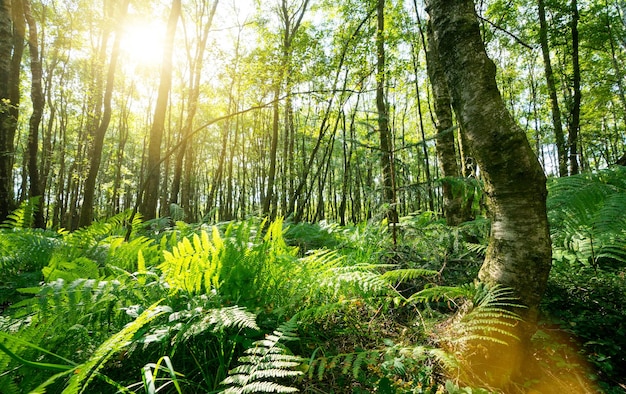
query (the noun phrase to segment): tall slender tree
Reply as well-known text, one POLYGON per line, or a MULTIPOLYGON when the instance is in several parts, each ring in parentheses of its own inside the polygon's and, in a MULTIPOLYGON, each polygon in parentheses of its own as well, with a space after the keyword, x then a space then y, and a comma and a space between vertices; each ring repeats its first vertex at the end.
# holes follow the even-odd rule
POLYGON ((28 155, 29 193, 30 198, 39 197, 38 208, 35 213, 34 222, 34 226, 40 228, 45 228, 44 215, 43 209, 44 205, 43 190, 39 174, 39 130, 43 114, 45 102, 44 98, 42 80, 42 66, 39 49, 39 38, 37 26, 32 14, 30 0, 23 0, 24 16, 28 26, 28 45, 30 57, 31 79, 31 97, 33 110, 29 120, 28 155))
POLYGON ((15 159, 15 135, 18 123, 20 94, 20 75, 25 29, 22 4, 21 0, 16 1, 0 0, 0 222, 4 221, 15 205, 14 197, 13 166, 15 159))
POLYGON ((538 13, 540 25, 539 32, 539 39, 543 58, 545 79, 550 100, 550 104, 554 133, 556 142, 559 176, 566 176, 568 172, 567 167, 567 149, 564 136, 557 91, 553 69, 550 54, 550 50, 548 38, 548 26, 546 18, 545 0, 538 0, 538 13))
POLYGON ((382 172, 382 178, 383 198, 385 203, 389 205, 387 209, 387 219, 390 224, 397 223, 398 217, 396 207, 393 160, 392 156, 393 148, 393 144, 392 133, 389 127, 389 115, 385 92, 386 84, 385 30, 385 0, 377 0, 377 22, 376 45, 377 62, 376 67, 377 71, 376 76, 376 104, 378 119, 378 129, 380 145, 380 152, 382 172))
POLYGON ((160 81, 156 103, 149 138, 148 156, 146 163, 146 175, 144 195, 141 203, 140 210, 147 220, 155 218, 157 213, 157 205, 159 198, 159 189, 161 178, 160 174, 161 154, 161 147, 165 125, 168 102, 172 81, 172 59, 176 29, 181 13, 181 0, 173 0, 168 21, 160 75, 160 81))
POLYGON ((577 0, 572 0, 570 5, 572 14, 571 21, 572 57, 572 96, 570 112, 569 130, 568 137, 570 175, 575 175, 579 173, 579 136, 580 130, 581 92, 581 74, 579 50, 579 38, 578 23, 580 19, 577 0))
POLYGON ((101 162, 105 136, 109 126, 112 114, 112 108, 111 104, 119 55, 123 23, 127 13, 129 4, 129 0, 124 0, 121 6, 120 10, 116 10, 117 15, 111 15, 112 19, 118 20, 118 25, 115 38, 111 52, 106 78, 105 91, 102 100, 103 111, 95 130, 91 143, 90 154, 90 161, 89 170, 85 181, 79 226, 84 227, 90 225, 93 219, 94 203, 94 197, 96 189, 96 182, 101 162))
MULTIPOLYGON (((301 25, 304 16, 308 8, 309 0, 303 0, 295 6, 290 5, 288 0, 280 0, 278 8, 278 14, 282 24, 282 33, 280 63, 274 83, 273 113, 269 157, 269 166, 267 178, 267 186, 262 208, 263 213, 272 217, 276 215, 277 208, 275 204, 275 185, 277 169, 277 151, 278 147, 280 111, 279 103, 285 76, 288 80, 292 65, 291 58, 293 41, 301 25), (271 209, 273 203, 275 208, 271 209)), ((289 120, 289 114, 285 120, 287 125, 285 130, 289 130, 288 122, 289 120)), ((287 106, 288 110, 291 105, 291 99, 288 97, 287 106)), ((291 87, 290 82, 286 87, 291 87)), ((288 96, 290 92, 286 92, 288 96)))
POLYGON ((437 122, 435 126, 437 130, 436 143, 436 150, 442 177, 443 211, 447 224, 456 226, 465 220, 462 207, 463 201, 461 193, 455 193, 451 178, 460 176, 456 154, 453 118, 450 95, 442 66, 439 57, 438 49, 432 36, 432 28, 430 22, 427 29, 429 37, 427 48, 427 70, 433 94, 433 104, 437 122))

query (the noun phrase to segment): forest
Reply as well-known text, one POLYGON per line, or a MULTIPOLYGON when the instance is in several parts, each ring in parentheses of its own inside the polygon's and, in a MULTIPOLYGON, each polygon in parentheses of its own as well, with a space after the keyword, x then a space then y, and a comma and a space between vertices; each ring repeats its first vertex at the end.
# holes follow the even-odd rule
POLYGON ((626 393, 626 1, 617 0, 0 0, 0 393, 357 393, 626 393))

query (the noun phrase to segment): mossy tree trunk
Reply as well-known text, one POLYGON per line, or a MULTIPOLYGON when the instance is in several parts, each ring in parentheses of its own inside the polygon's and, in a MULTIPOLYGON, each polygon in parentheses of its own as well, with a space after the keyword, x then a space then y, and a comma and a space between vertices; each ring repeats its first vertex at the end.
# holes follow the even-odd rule
POLYGON ((521 302, 529 308, 522 313, 527 322, 535 321, 539 303, 546 284, 551 265, 551 249, 546 210, 546 179, 541 167, 525 135, 506 108, 496 84, 496 66, 487 56, 480 33, 474 2, 470 0, 429 0, 428 5, 435 40, 458 119, 483 176, 492 224, 489 245, 479 277, 484 282, 502 285, 513 288, 521 302))

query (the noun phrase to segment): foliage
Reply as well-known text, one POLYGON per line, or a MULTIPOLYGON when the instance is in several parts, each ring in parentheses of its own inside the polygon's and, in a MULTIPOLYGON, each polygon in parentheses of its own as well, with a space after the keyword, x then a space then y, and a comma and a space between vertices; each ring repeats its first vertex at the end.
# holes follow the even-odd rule
POLYGON ((613 271, 620 271, 626 264, 626 167, 616 166, 596 173, 587 173, 565 178, 553 179, 549 186, 549 210, 555 262, 573 267, 587 266, 595 269, 601 268, 613 271))
POLYGON ((302 375, 302 371, 297 370, 303 359, 290 353, 284 342, 298 340, 295 331, 297 327, 295 322, 291 320, 281 325, 271 334, 266 335, 264 339, 254 342, 252 347, 245 351, 246 355, 239 358, 237 367, 229 371, 229 375, 223 382, 227 387, 222 393, 227 394, 264 392, 288 393, 299 391, 295 388, 287 386, 276 382, 277 379, 291 378, 302 375))
MULTIPOLYGON (((519 306, 509 290, 476 283, 458 285, 479 267, 489 223, 480 218, 451 229, 429 212, 402 218, 395 246, 388 227, 373 223, 342 227, 326 223, 313 226, 251 220, 213 225, 177 223, 154 231, 136 224, 130 240, 124 240, 125 215, 73 232, 54 233, 20 228, 3 228, 0 246, 4 252, 2 269, 10 274, 14 262, 41 276, 18 291, 9 282, 6 286, 19 295, 0 317, 4 353, 0 352, 0 371, 0 383, 8 393, 47 387, 50 392, 61 389, 107 391, 112 387, 118 391, 233 392, 315 390, 328 391, 343 387, 346 392, 482 392, 476 387, 458 387, 461 366, 468 362, 467 351, 477 343, 503 345, 517 342, 512 329, 520 321, 513 311, 519 306), (148 319, 145 314, 157 301, 160 308, 148 319), (130 328, 142 315, 147 319, 130 328)), ((577 334, 590 361, 598 367, 597 380, 619 381, 623 356, 621 305, 624 301, 618 261, 599 260, 598 266, 582 262, 580 270, 571 271, 569 260, 556 260, 543 308, 558 322, 577 334)), ((553 227, 554 239, 564 239, 565 225, 553 227)), ((569 211, 563 200, 552 217, 569 211)), ((595 236, 602 238, 607 226, 595 236)))
MULTIPOLYGON (((626 168, 618 166, 598 172, 556 179, 550 182, 549 204, 554 255, 552 272, 543 302, 547 321, 561 326, 578 337, 588 358, 598 370, 598 379, 622 382, 625 371, 626 360, 623 355, 626 344, 622 339, 626 330, 624 323, 626 319, 622 306, 626 300, 626 287, 623 280, 626 263, 626 168)), ((606 391, 610 391, 604 382, 606 391)))
POLYGON ((39 208, 40 196, 37 196, 24 201, 20 204, 20 207, 8 215, 7 219, 0 227, 14 229, 28 229, 33 227, 34 223, 34 217, 35 213, 39 208))

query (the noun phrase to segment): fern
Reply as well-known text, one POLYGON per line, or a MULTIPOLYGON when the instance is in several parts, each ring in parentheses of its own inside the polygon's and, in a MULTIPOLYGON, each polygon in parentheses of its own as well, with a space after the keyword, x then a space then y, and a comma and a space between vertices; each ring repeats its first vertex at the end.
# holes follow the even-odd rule
POLYGON ((112 336, 101 345, 98 348, 88 361, 79 366, 76 370, 78 372, 71 377, 66 389, 63 391, 69 394, 86 392, 85 391, 90 382, 104 366, 108 359, 128 345, 137 331, 161 314, 168 310, 155 304, 151 306, 146 310, 132 322, 128 324, 120 331, 116 334, 112 336))
POLYGON ((447 324, 444 332, 438 333, 438 340, 450 344, 462 344, 472 340, 483 340, 507 345, 507 339, 518 340, 512 329, 522 320, 513 310, 523 308, 514 295, 512 290, 499 286, 489 286, 483 283, 475 283, 456 287, 438 286, 422 290, 411 297, 409 301, 420 301, 427 302, 440 300, 444 298, 449 301, 460 299, 464 300, 459 309, 456 316, 447 324))
POLYGON ((163 272, 164 279, 170 284, 173 291, 183 290, 191 294, 210 291, 212 289, 219 289, 220 285, 221 256, 224 250, 224 242, 215 226, 214 226, 211 239, 206 231, 202 231, 200 235, 194 234, 191 241, 187 238, 183 238, 173 250, 172 252, 164 251, 164 262, 157 267, 163 272))
POLYGON ((259 330, 256 320, 256 315, 247 311, 242 307, 235 306, 221 308, 207 309, 197 307, 176 311, 170 314, 166 324, 156 325, 151 329, 145 337, 137 341, 139 343, 149 343, 155 341, 161 341, 166 338, 170 338, 169 341, 175 350, 177 346, 183 345, 193 337, 208 332, 216 333, 231 328, 239 330, 246 329, 255 330, 259 330))
POLYGON ((40 196, 37 196, 24 201, 20 205, 20 207, 7 216, 7 218, 3 224, 0 227, 18 229, 27 229, 33 227, 35 214, 39 209, 40 196))
POLYGON ((282 342, 298 340, 295 332, 296 324, 293 319, 280 326, 271 334, 260 340, 253 343, 254 347, 245 350, 246 355, 239 358, 240 365, 230 371, 228 377, 221 383, 228 386, 222 393, 228 394, 255 393, 266 393, 270 392, 281 393, 287 393, 298 392, 297 388, 287 386, 275 381, 300 376, 304 372, 294 369, 301 365, 304 360, 300 357, 291 354, 282 342))
POLYGON ((331 356, 315 358, 315 353, 309 361, 308 368, 308 376, 310 380, 316 377, 319 381, 323 380, 327 373, 331 370, 339 368, 342 375, 351 375, 354 379, 358 379, 359 375, 364 367, 377 363, 382 353, 380 350, 372 349, 346 353, 331 356))
POLYGON ((550 182, 548 204, 555 260, 559 262, 585 264, 596 268, 601 265, 609 267, 610 262, 626 264, 626 203, 626 167, 616 167, 596 172, 555 179, 550 182))

